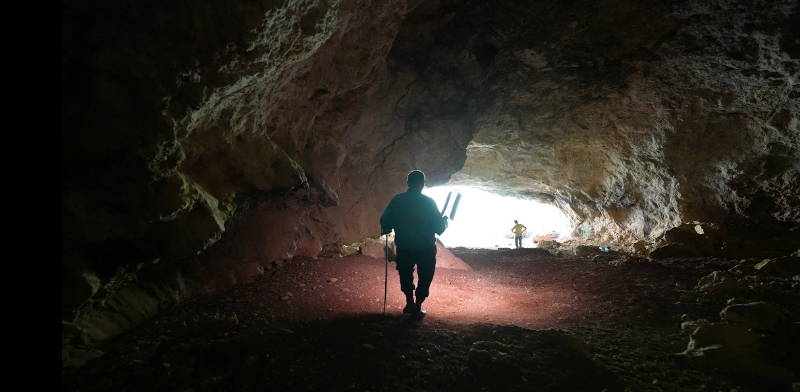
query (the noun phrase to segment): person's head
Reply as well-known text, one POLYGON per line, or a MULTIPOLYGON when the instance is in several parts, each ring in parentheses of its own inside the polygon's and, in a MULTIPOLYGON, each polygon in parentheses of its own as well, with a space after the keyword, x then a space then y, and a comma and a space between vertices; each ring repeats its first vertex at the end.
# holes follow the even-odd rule
POLYGON ((516 224, 519 222, 516 220, 514 220, 514 223, 516 224))
POLYGON ((425 176, 423 172, 419 170, 414 170, 408 173, 407 179, 407 183, 408 187, 412 187, 423 188, 425 183, 425 176))

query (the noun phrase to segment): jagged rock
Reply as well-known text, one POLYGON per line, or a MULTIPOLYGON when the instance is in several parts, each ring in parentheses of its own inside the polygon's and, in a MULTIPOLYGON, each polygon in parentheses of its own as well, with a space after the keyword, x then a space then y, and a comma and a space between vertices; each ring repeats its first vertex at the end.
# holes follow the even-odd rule
POLYGON ((68 368, 73 367, 75 368, 83 366, 88 361, 101 357, 104 353, 103 351, 90 347, 76 345, 73 345, 62 348, 62 368, 68 368))
POLYGON ((659 259, 677 257, 772 257, 783 256, 800 244, 800 238, 790 227, 769 225, 755 227, 751 225, 726 225, 706 223, 702 224, 684 224, 670 230, 663 236, 656 249, 650 252, 650 258, 659 259))
POLYGON ((493 341, 478 341, 473 344, 468 353, 467 358, 467 366, 471 369, 480 377, 494 376, 499 373, 509 375, 516 378, 522 376, 522 370, 516 362, 513 355, 514 349, 510 346, 501 342, 493 341))
POLYGON ((785 318, 780 311, 772 305, 765 302, 752 302, 750 303, 729 305, 721 311, 720 316, 724 320, 742 325, 746 327, 758 330, 768 330, 785 318))
POLYGON ((341 255, 344 256, 355 254, 359 252, 360 250, 360 246, 346 245, 342 245, 342 248, 341 255))
POLYGON ((582 257, 598 255, 607 254, 604 252, 597 246, 592 246, 580 245, 575 247, 574 251, 574 255, 582 257))
POLYGON ((800 246, 800 235, 798 235, 798 228, 785 225, 763 225, 743 224, 739 225, 727 224, 728 239, 724 246, 725 250, 724 254, 728 256, 766 259, 788 256, 800 246))
POLYGON ((694 245, 681 243, 670 243, 656 248, 649 253, 648 257, 654 260, 672 258, 694 258, 702 256, 703 252, 694 245))
POLYGON ((562 244, 560 242, 553 240, 542 240, 544 241, 539 241, 537 244, 537 248, 546 249, 556 249, 560 248, 562 244))
POLYGON ((794 256, 788 256, 772 259, 767 259, 755 265, 754 268, 759 271, 770 274, 790 276, 800 273, 800 257, 794 256))
POLYGON ((646 255, 650 252, 649 245, 646 241, 642 240, 641 240, 634 243, 633 247, 636 253, 640 255, 646 255))
POLYGON ((709 324, 710 322, 708 320, 704 319, 699 319, 697 320, 688 320, 681 323, 681 329, 684 331, 690 332, 694 332, 698 328, 703 325, 709 324))
POLYGON ((706 222, 694 223, 686 224, 673 228, 666 232, 662 241, 662 245, 673 243, 691 244, 698 248, 719 248, 723 246, 727 236, 727 231, 724 225, 706 222))
MULTIPOLYGON (((473 343, 467 355, 466 366, 471 375, 484 382, 492 380, 502 380, 502 384, 491 390, 536 390, 543 384, 539 381, 552 376, 554 366, 558 367, 560 372, 567 372, 570 378, 578 377, 583 386, 587 383, 611 390, 619 389, 619 385, 602 361, 585 349, 581 340, 558 331, 525 331, 525 339, 513 341, 501 340, 503 336, 502 331, 498 331, 495 335, 498 340, 481 340, 473 343), (520 354, 535 349, 536 355, 526 356, 520 354)), ((566 385, 558 386, 567 390, 580 389, 577 385, 570 387, 566 385)))
POLYGON ((542 242, 548 241, 552 241, 554 242, 559 238, 559 234, 555 232, 544 235, 533 236, 532 238, 533 242, 539 244, 542 242))
POLYGON ((735 274, 746 275, 751 275, 757 272, 756 268, 754 267, 754 263, 750 262, 746 260, 742 260, 740 263, 735 266, 731 268, 727 271, 735 274))
POLYGON ((744 291, 748 288, 739 283, 731 273, 723 271, 715 271, 707 276, 700 279, 696 288, 702 291, 709 291, 713 292, 720 291, 744 291))
MULTIPOLYGON (((451 252, 437 239, 436 244, 437 251, 436 258, 436 268, 457 269, 471 271, 472 269, 468 264, 451 252)), ((370 242, 361 246, 361 253, 377 259, 384 259, 386 255, 384 248, 385 245, 381 242, 370 242)), ((396 261, 396 249, 393 242, 390 242, 388 247, 389 261, 396 261)))
MULTIPOLYGON (((393 252, 391 247, 387 247, 383 242, 371 242, 360 245, 358 253, 378 259, 383 259, 387 257, 387 250, 393 256, 393 252)), ((389 260, 395 260, 393 257, 389 260)))
POLYGON ((727 369, 739 372, 762 379, 773 387, 785 387, 791 385, 794 375, 791 370, 771 364, 761 351, 761 345, 762 336, 743 325, 722 323, 711 323, 698 326, 691 335, 687 348, 682 354, 704 364, 727 369))
POLYGON ((104 355, 103 351, 99 350, 92 346, 92 339, 77 324, 66 322, 62 320, 62 368, 79 367, 83 366, 86 362, 104 355))
POLYGON ((461 270, 472 271, 472 267, 471 267, 465 262, 460 258, 456 256, 445 247, 441 242, 437 240, 437 247, 436 268, 459 269, 461 270))

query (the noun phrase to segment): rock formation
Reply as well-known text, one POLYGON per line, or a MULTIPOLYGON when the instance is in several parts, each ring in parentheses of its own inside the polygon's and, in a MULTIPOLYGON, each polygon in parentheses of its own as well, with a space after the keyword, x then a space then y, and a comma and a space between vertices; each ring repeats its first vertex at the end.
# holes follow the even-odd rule
MULTIPOLYGON (((573 220, 577 240, 632 250, 634 244, 658 244, 668 231, 688 225, 750 227, 749 234, 771 226, 781 239, 800 236, 800 86, 800 7, 792 0, 649 1, 619 0, 552 2, 525 1, 315 0, 144 3, 135 1, 86 2, 62 1, 62 314, 64 335, 88 343, 118 335, 170 302, 198 293, 224 290, 292 260, 342 254, 344 246, 379 234, 378 215, 390 198, 405 187, 405 173, 416 168, 426 172, 429 184, 467 184, 554 204, 573 220)), ((738 250, 748 245, 738 236, 738 250)))

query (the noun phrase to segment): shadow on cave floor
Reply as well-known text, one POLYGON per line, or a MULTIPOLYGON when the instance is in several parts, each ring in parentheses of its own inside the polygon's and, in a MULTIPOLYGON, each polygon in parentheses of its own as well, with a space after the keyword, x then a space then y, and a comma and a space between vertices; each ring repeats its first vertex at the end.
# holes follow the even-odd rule
POLYGON ((731 301, 769 301, 789 315, 788 320, 770 334, 781 348, 769 352, 772 364, 797 369, 797 318, 800 293, 768 280, 752 282, 758 287, 744 293, 702 292, 694 289, 699 279, 714 271, 731 269, 739 260, 705 259, 652 261, 552 256, 528 250, 494 250, 450 249, 474 270, 437 269, 429 300, 424 303, 430 314, 419 322, 401 314, 403 301, 392 262, 389 266, 386 314, 383 314, 385 262, 361 255, 290 263, 252 283, 240 285, 225 294, 197 297, 165 310, 132 331, 99 347, 105 354, 77 369, 62 369, 62 391, 279 391, 314 390, 339 391, 729 391, 792 390, 790 385, 769 386, 763 379, 728 369, 702 365, 683 355, 690 335, 681 329, 682 318, 719 320, 719 312, 731 301))

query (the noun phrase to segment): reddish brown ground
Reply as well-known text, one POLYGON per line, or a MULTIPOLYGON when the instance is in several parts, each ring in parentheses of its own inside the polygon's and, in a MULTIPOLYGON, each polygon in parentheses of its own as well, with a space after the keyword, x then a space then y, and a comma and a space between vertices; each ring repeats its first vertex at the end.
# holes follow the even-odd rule
POLYGON ((429 315, 419 322, 401 314, 404 301, 393 265, 389 263, 386 311, 383 315, 385 261, 361 255, 291 263, 251 284, 242 285, 222 295, 194 298, 163 312, 131 332, 100 347, 106 354, 79 369, 62 371, 62 389, 72 391, 347 391, 732 391, 791 390, 791 385, 772 386, 740 372, 700 365, 678 353, 685 349, 690 336, 680 328, 681 318, 719 320, 719 313, 729 300, 767 300, 788 314, 789 322, 777 330, 775 339, 782 339, 778 349, 771 350, 769 362, 794 369, 798 366, 797 312, 800 295, 785 284, 767 288, 768 282, 750 281, 761 289, 735 295, 703 293, 693 289, 700 278, 715 270, 727 270, 740 261, 709 259, 651 261, 632 259, 561 257, 536 249, 506 250, 474 250, 459 248, 450 250, 470 265, 474 271, 438 269, 425 307, 429 315))

